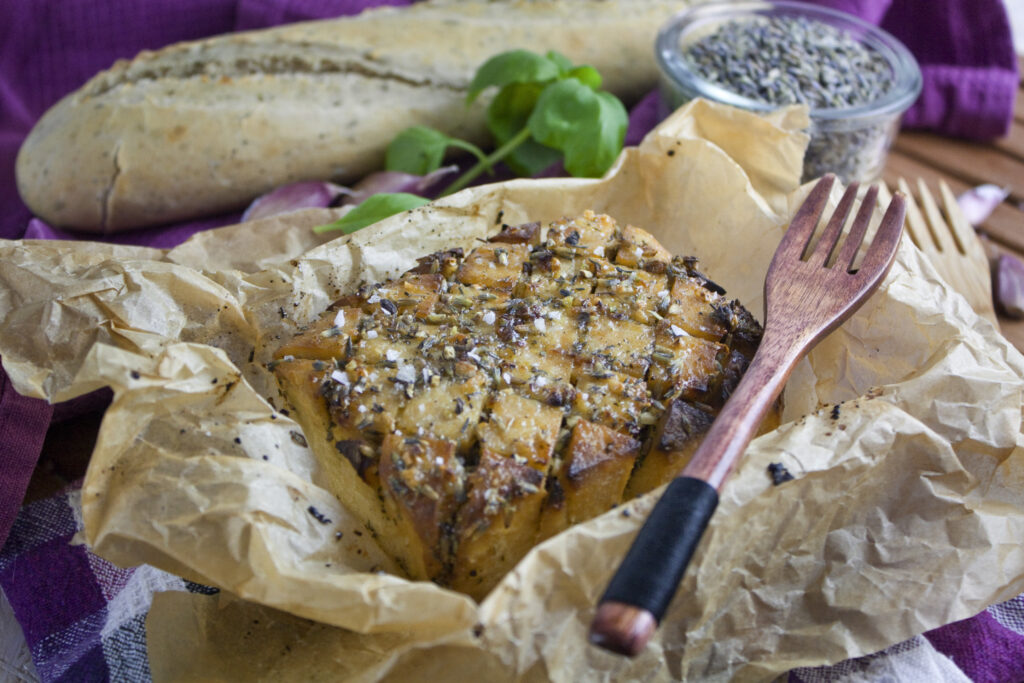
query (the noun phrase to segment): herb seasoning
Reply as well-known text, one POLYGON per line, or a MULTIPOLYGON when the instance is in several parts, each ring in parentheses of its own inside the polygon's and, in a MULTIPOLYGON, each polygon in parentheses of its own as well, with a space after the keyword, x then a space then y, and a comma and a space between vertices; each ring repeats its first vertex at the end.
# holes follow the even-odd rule
POLYGON ((664 28, 658 38, 658 57, 667 78, 666 96, 672 107, 699 96, 758 111, 796 104, 806 104, 811 110, 810 142, 804 158, 804 182, 833 172, 845 182, 874 180, 880 173, 903 111, 915 100, 920 90, 920 72, 909 51, 891 36, 851 16, 825 8, 781 0, 768 7, 743 4, 730 7, 697 6, 664 28))

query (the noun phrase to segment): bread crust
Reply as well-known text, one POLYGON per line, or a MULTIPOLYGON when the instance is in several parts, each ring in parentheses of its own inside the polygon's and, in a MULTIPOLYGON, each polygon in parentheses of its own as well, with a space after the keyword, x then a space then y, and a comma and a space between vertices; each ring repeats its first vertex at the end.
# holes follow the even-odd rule
POLYGON ((420 259, 420 265, 394 281, 364 286, 335 303, 321 318, 278 349, 274 369, 281 389, 341 502, 360 516, 410 578, 428 578, 481 600, 533 545, 672 479, 680 473, 754 353, 762 329, 738 302, 726 300, 716 285, 696 270, 696 260, 672 258, 647 232, 592 212, 548 224, 546 231, 511 226, 468 253, 448 251, 420 259))
POLYGON ((510 49, 559 50, 575 62, 595 65, 605 78, 604 87, 629 101, 650 89, 657 82, 652 43, 658 27, 686 2, 661 0, 551 0, 474 2, 425 2, 403 8, 374 8, 354 17, 309 22, 179 44, 118 62, 54 105, 34 127, 20 149, 16 165, 17 186, 24 201, 37 216, 56 226, 106 233, 237 210, 264 192, 286 183, 315 179, 349 182, 381 166, 386 145, 403 128, 421 123, 478 143, 485 142, 484 105, 464 106, 465 91, 477 67, 492 55, 510 49))

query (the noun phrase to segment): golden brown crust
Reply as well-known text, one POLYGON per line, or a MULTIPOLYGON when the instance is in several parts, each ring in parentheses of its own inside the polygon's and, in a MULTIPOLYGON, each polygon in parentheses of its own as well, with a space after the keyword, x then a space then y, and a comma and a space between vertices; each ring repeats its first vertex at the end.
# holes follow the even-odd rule
MULTIPOLYGON (((468 254, 448 252, 421 259, 418 267, 395 281, 366 287, 340 301, 318 321, 279 349, 274 371, 319 457, 334 460, 328 469, 351 470, 341 480, 363 493, 354 508, 376 527, 405 538, 389 548, 412 577, 432 579, 480 599, 535 543, 667 482, 681 470, 745 368, 761 334, 754 318, 697 270, 695 259, 672 259, 651 235, 633 226, 622 227, 609 217, 588 212, 547 226, 512 226, 468 254), (378 498, 374 515, 365 512, 369 491, 378 498)), ((351 489, 336 489, 346 504, 351 489)))

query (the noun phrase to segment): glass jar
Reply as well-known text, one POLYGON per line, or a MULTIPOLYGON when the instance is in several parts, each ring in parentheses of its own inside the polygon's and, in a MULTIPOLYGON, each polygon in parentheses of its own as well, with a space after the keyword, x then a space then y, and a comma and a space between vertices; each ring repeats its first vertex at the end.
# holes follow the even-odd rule
MULTIPOLYGON (((812 25, 819 22, 842 32, 843 36, 872 51, 873 63, 886 77, 887 89, 853 104, 810 105, 809 145, 804 158, 803 181, 808 181, 830 172, 836 174, 845 184, 854 181, 871 182, 879 178, 903 114, 920 94, 922 83, 920 68, 909 50, 890 34, 854 16, 828 8, 789 0, 770 2, 746 2, 697 5, 674 16, 658 33, 655 50, 661 76, 660 89, 663 105, 672 110, 697 97, 756 112, 770 111, 784 105, 770 102, 768 97, 753 97, 740 91, 756 86, 746 74, 722 77, 747 80, 734 85, 714 83, 714 56, 698 65, 685 56, 700 39, 709 38, 714 49, 733 50, 736 44, 717 44, 712 37, 720 27, 729 26, 733 36, 753 31, 771 32, 761 28, 769 21, 802 20, 812 25)), ((840 50, 830 54, 827 39, 814 46, 812 56, 794 40, 791 46, 779 40, 779 51, 766 50, 751 58, 757 62, 743 67, 774 81, 784 68, 793 71, 806 82, 799 87, 816 91, 799 93, 809 101, 827 96, 839 99, 829 88, 839 89, 845 85, 827 78, 809 79, 802 72, 812 72, 809 56, 822 58, 814 61, 840 60, 840 50)), ((844 79, 859 79, 857 71, 837 62, 828 70, 844 79)))

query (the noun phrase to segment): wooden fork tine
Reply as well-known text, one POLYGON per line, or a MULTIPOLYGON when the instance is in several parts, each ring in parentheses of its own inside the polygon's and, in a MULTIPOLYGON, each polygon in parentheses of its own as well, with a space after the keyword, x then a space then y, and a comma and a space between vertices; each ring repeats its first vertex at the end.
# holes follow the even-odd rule
POLYGON ((941 179, 939 183, 940 195, 942 199, 943 206, 955 238, 958 242, 962 252, 969 253, 972 244, 978 240, 974 229, 968 221, 946 181, 941 179))
POLYGON ((901 193, 896 193, 890 202, 886 211, 860 266, 858 273, 868 277, 879 269, 886 269, 891 263, 892 257, 899 245, 899 239, 905 221, 907 202, 905 195, 901 193))
POLYGON ((809 256, 808 261, 809 265, 823 267, 831 256, 842 233, 843 228, 852 209, 860 185, 855 182, 848 186, 835 211, 820 238, 813 252, 809 256))
POLYGON ((937 206, 934 198, 924 182, 920 177, 918 181, 919 196, 926 219, 932 228, 931 233, 939 250, 944 252, 953 253, 960 250, 954 241, 948 229, 942 229, 946 222, 937 206))
POLYGON ((879 192, 878 185, 869 188, 864 197, 848 236, 836 261, 836 266, 851 270, 855 259, 869 227, 879 192))
POLYGON ((818 181, 799 208, 784 235, 776 253, 798 259, 802 256, 819 222, 836 178, 833 174, 828 174, 818 181))
POLYGON ((919 208, 913 198, 913 194, 907 182, 902 177, 898 179, 898 189, 906 196, 906 230, 915 246, 924 251, 935 251, 935 243, 931 236, 931 232, 919 208))
MULTIPOLYGON (((765 334, 745 373, 688 463, 660 496, 601 597, 589 631, 590 642, 611 651, 635 657, 646 646, 667 609, 713 515, 723 486, 801 358, 821 339, 848 318, 877 289, 891 264, 903 230, 905 210, 904 194, 896 193, 883 217, 859 270, 854 275, 839 268, 814 268, 801 260, 803 241, 811 236, 834 179, 821 180, 804 202, 815 209, 798 211, 800 223, 789 228, 774 256, 765 280, 765 334)), ((857 188, 849 188, 813 257, 827 262, 829 233, 839 234, 854 199, 857 188)), ((853 237, 864 237, 877 192, 870 192, 855 221, 853 237)))

